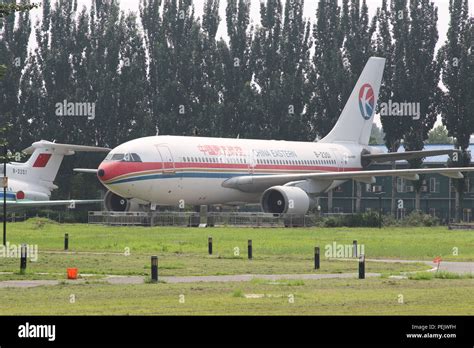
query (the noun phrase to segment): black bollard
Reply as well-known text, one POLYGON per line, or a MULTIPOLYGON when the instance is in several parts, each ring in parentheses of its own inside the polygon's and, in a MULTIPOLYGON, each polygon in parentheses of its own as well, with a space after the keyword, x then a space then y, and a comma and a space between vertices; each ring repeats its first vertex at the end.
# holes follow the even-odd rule
POLYGON ((320 267, 320 249, 319 247, 315 247, 314 256, 314 267, 315 269, 319 269, 320 267))
POLYGON ((363 254, 362 253, 359 259, 359 279, 365 279, 365 255, 363 254))
POLYGON ((155 283, 158 282, 158 257, 156 256, 152 256, 151 259, 151 281, 155 283))
POLYGON ((357 240, 353 240, 353 257, 358 257, 357 246, 357 240))
POLYGON ((21 250, 20 269, 20 273, 23 274, 26 272, 27 262, 27 246, 26 244, 22 244, 21 246, 21 250))
POLYGON ((68 234, 66 232, 64 239, 64 250, 68 251, 66 250, 68 250, 69 238, 68 234))
POLYGON ((252 259, 252 240, 248 240, 248 259, 252 259))
POLYGON ((209 255, 212 255, 213 250, 212 241, 212 237, 209 237, 208 240, 208 251, 209 255))

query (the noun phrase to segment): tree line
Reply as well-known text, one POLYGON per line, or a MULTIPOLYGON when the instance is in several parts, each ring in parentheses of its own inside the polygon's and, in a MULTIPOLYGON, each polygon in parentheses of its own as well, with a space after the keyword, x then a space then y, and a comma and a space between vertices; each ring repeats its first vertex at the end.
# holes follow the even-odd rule
MULTIPOLYGON (((439 114, 456 146, 462 150, 461 160, 451 165, 466 165, 470 164, 469 137, 474 131, 474 60, 472 54, 474 31, 467 0, 450 0, 449 10, 450 22, 446 41, 436 52, 438 9, 430 0, 383 0, 372 18, 365 0, 319 0, 316 13, 307 18, 303 15, 304 0, 263 0, 260 4, 260 22, 254 25, 250 17, 250 0, 205 0, 202 16, 197 17, 192 0, 140 0, 139 13, 121 11, 118 0, 92 0, 89 8, 79 8, 76 0, 44 0, 40 6, 41 20, 34 23, 28 12, 11 12, 0 21, 0 64, 7 66, 0 84, 0 114, 3 122, 14 126, 5 136, 13 150, 21 150, 40 138, 64 142, 113 147, 132 138, 158 134, 191 135, 311 141, 326 135, 335 123, 367 59, 374 55, 387 58, 379 102, 419 102, 421 116, 417 119, 390 115, 381 117, 385 143, 389 151, 397 151, 402 142, 407 150, 421 150, 439 114), (94 106, 94 118, 87 115, 66 116, 58 111, 58 104, 89 103, 94 106), (225 23, 219 14, 220 6, 225 6, 226 39, 217 37, 218 28, 225 23), (31 31, 34 35, 33 51, 27 52, 31 31)), ((421 160, 410 160, 410 167, 421 167, 421 160)), ((15 0, 2 0, 2 6, 14 4, 15 0)), ((414 185, 419 198, 419 183, 414 185)), ((462 179, 458 188, 462 193, 462 179)))

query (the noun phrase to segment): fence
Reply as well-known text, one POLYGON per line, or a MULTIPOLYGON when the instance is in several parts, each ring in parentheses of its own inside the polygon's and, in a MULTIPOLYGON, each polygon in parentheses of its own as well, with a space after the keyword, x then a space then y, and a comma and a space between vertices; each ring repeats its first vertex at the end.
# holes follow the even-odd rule
POLYGON ((202 215, 195 212, 122 212, 92 211, 88 213, 88 223, 93 224, 116 225, 168 226, 186 226, 190 227, 207 226, 246 226, 253 227, 257 226, 268 227, 310 227, 315 225, 317 216, 311 215, 271 214, 264 213, 242 212, 237 213, 233 212, 210 212, 202 215))

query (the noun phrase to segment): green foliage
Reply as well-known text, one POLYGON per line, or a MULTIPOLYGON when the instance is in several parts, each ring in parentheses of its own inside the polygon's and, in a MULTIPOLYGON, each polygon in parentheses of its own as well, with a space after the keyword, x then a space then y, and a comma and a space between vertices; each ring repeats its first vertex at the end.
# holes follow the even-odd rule
POLYGON ((450 136, 454 137, 456 146, 463 150, 468 149, 470 136, 474 131, 474 120, 472 116, 474 109, 473 97, 474 71, 474 63, 472 45, 472 41, 474 30, 474 24, 469 17, 468 0, 454 0, 450 2, 450 22, 447 35, 447 40, 444 46, 438 51, 438 60, 441 67, 442 81, 448 90, 443 96, 440 109, 443 121, 447 129, 450 136))
POLYGON ((0 5, 0 18, 1 18, 5 17, 15 12, 29 11, 30 10, 39 7, 39 5, 37 4, 25 4, 7 3, 3 3, 1 4, 0 5))
POLYGON ((372 127, 370 139, 369 141, 369 145, 377 145, 382 144, 384 143, 383 138, 384 140, 384 135, 383 131, 380 127, 379 128, 375 122, 372 127))
POLYGON ((377 213, 373 211, 361 213, 356 214, 344 215, 335 215, 323 218, 321 225, 324 227, 374 227, 378 226, 379 218, 377 213))
POLYGON ((422 213, 422 212, 413 211, 403 219, 396 219, 390 215, 383 215, 383 226, 404 226, 408 227, 413 226, 424 226, 428 227, 433 226, 438 226, 440 223, 439 218, 431 216, 432 215, 422 213))
POLYGON ((448 131, 444 125, 438 125, 438 126, 432 129, 428 134, 428 138, 426 141, 427 144, 453 144, 453 138, 449 136, 448 131))
MULTIPOLYGON (((334 215, 322 218, 318 225, 322 227, 379 227, 379 216, 377 211, 371 211, 362 213, 343 215, 334 215)), ((409 227, 414 226, 437 226, 440 222, 438 218, 421 212, 414 211, 403 219, 396 219, 390 215, 382 215, 382 226, 405 226, 409 227)))
POLYGON ((418 272, 411 274, 407 277, 411 280, 430 280, 434 278, 433 273, 429 272, 418 272))
POLYGON ((341 49, 346 34, 342 29, 340 8, 335 1, 319 0, 316 16, 316 22, 313 29, 314 52, 312 68, 309 77, 313 93, 309 105, 309 111, 312 116, 313 132, 314 136, 324 137, 332 128, 335 124, 340 113, 346 101, 348 94, 347 82, 349 80, 349 72, 343 63, 343 54, 341 49))
POLYGON ((417 272, 409 275, 408 278, 411 280, 422 280, 443 279, 472 279, 474 278, 474 274, 462 274, 454 273, 446 271, 432 271, 430 272, 417 272))

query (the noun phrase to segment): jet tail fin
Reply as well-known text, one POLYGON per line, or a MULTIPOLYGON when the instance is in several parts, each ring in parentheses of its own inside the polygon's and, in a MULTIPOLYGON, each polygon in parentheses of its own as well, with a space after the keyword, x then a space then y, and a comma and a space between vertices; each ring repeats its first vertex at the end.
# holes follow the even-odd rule
POLYGON ((332 130, 322 139, 318 142, 326 143, 335 142, 348 142, 357 143, 363 145, 368 145, 370 137, 375 109, 377 102, 385 64, 385 58, 371 57, 366 64, 340 116, 332 130))
POLYGON ((64 156, 73 155, 76 151, 91 152, 109 152, 111 149, 105 148, 79 145, 59 144, 43 140, 31 144, 33 145, 22 152, 32 155, 24 165, 26 167, 30 167, 31 175, 33 177, 37 180, 47 183, 52 183, 55 179, 64 156))

